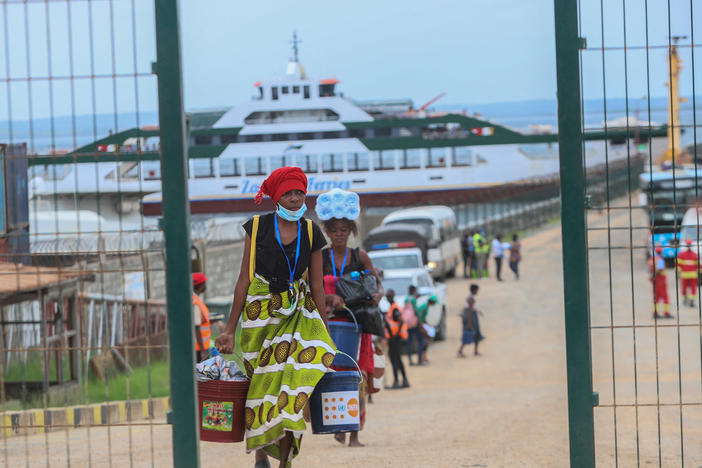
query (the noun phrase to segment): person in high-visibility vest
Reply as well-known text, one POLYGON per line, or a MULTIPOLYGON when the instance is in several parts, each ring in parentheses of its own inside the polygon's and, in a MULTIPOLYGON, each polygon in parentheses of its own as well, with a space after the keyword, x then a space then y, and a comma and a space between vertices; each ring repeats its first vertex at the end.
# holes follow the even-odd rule
POLYGON ((195 333, 195 346, 197 358, 197 362, 201 362, 208 357, 210 350, 210 341, 211 333, 209 315, 209 309, 200 297, 206 290, 206 283, 208 278, 202 273, 193 273, 192 277, 193 281, 193 293, 194 316, 193 314, 195 333))
POLYGON ((662 247, 656 247, 655 254, 649 260, 650 279, 653 286, 653 317, 656 319, 662 317, 658 312, 658 302, 663 302, 664 318, 671 318, 668 293, 665 266, 665 261, 661 255, 663 250, 662 247))
POLYGON ((485 232, 482 228, 473 235, 473 243, 475 251, 476 261, 476 265, 477 267, 475 273, 478 279, 488 275, 486 265, 490 247, 485 236, 485 232))
POLYGON ((401 306, 394 300, 395 294, 391 288, 386 291, 386 297, 391 306, 386 314, 385 327, 385 336, 388 342, 389 354, 393 370, 394 382, 390 389, 407 388, 410 386, 407 378, 405 369, 401 357, 401 351, 403 344, 408 337, 407 325, 403 321, 401 306), (400 373, 403 380, 401 385, 398 379, 400 373))
POLYGON ((694 306, 695 300, 697 293, 697 289, 699 265, 698 255, 692 249, 692 240, 687 238, 686 242, 687 248, 678 254, 677 259, 677 265, 681 281, 681 289, 683 296, 684 304, 690 306, 694 306))

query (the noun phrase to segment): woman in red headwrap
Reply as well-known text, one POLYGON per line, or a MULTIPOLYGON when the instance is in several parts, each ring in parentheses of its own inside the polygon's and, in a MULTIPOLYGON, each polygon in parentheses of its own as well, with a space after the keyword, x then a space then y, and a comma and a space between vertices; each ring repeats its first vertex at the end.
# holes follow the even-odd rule
POLYGON ((232 353, 234 346, 234 332, 241 316, 242 320, 241 346, 246 373, 251 379, 245 410, 247 451, 256 451, 256 468, 269 467, 268 455, 280 460, 280 467, 287 466, 299 452, 301 437, 305 430, 303 412, 310 394, 324 374, 329 371, 336 349, 328 331, 322 275, 322 248, 327 244, 322 232, 314 222, 304 219, 307 179, 302 170, 296 167, 283 167, 273 172, 262 184, 255 200, 260 204, 265 194, 276 204, 276 211, 247 221, 243 226, 246 232, 245 247, 240 273, 235 288, 230 318, 224 331, 216 341, 216 346, 221 353, 232 353))

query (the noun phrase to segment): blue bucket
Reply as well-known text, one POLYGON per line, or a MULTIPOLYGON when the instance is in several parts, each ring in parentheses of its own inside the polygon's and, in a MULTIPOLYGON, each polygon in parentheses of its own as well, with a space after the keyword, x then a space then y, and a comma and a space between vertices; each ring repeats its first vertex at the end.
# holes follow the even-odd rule
POLYGON ((360 431, 360 409, 359 386, 361 379, 359 372, 355 371, 339 371, 325 374, 315 388, 310 398, 310 409, 312 429, 314 434, 324 434, 360 431))
POLYGON ((360 347, 361 333, 360 327, 354 323, 328 321, 330 335, 335 344, 337 349, 348 355, 340 354, 336 355, 332 363, 333 366, 354 369, 356 368, 356 364, 351 358, 358 360, 360 347))

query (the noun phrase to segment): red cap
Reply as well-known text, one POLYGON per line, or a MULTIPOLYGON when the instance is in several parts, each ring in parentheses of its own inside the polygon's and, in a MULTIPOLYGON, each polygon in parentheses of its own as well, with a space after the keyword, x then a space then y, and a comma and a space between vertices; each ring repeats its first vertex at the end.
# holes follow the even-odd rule
POLYGON ((281 196, 287 192, 293 190, 300 190, 307 193, 307 178, 303 171, 298 167, 281 167, 270 174, 261 185, 255 199, 256 204, 261 204, 264 195, 269 196, 275 204, 281 196))
POLYGON ((686 245, 692 245, 693 242, 692 239, 688 239, 685 241, 686 245))
POLYGON ((661 253, 663 252, 663 248, 661 246, 657 246, 655 249, 656 254, 657 253, 661 253))
POLYGON ((193 286, 197 286, 206 282, 208 279, 203 273, 197 272, 199 273, 193 273, 192 276, 193 282, 193 286))

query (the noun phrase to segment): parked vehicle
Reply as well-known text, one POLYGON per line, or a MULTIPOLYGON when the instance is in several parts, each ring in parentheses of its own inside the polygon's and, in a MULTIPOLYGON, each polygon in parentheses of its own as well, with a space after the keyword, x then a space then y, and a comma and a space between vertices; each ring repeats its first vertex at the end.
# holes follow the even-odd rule
POLYGON ((372 250, 367 252, 372 261, 374 266, 384 270, 409 269, 424 268, 425 264, 423 258, 422 251, 417 248, 392 248, 384 250, 372 250))
MULTIPOLYGON (((421 268, 409 269, 384 270, 383 287, 385 290, 392 289, 395 293, 395 300, 400 304, 404 304, 408 291, 410 285, 414 285, 417 289, 420 295, 417 301, 418 305, 427 302, 430 296, 435 295, 438 300, 436 304, 429 306, 426 322, 430 325, 436 328, 436 335, 435 340, 443 340, 446 336, 446 285, 441 283, 435 283, 432 279, 428 272, 421 268)), ((389 308, 389 303, 384 296, 379 303, 380 310, 386 312, 389 308)))
POLYGON ((461 246, 458 230, 456 226, 456 216, 451 208, 444 206, 426 206, 394 211, 386 216, 380 226, 370 231, 363 244, 367 252, 382 250, 409 248, 418 248, 422 254, 422 263, 431 276, 438 279, 454 275, 461 256, 461 246))
POLYGON ((702 188, 694 168, 682 167, 675 170, 658 170, 651 172, 645 172, 640 175, 640 185, 639 202, 641 206, 645 208, 649 221, 650 230, 649 241, 649 247, 646 251, 646 255, 650 256, 653 248, 659 246, 663 248, 662 255, 668 264, 672 265, 679 247, 685 243, 679 243, 681 226, 685 223, 685 217, 690 211, 688 207, 696 203, 699 198, 698 194, 702 188))
POLYGON ((679 247, 674 255, 677 255, 682 249, 686 248, 688 239, 692 241, 691 247, 696 253, 700 253, 702 248, 702 207, 691 208, 686 211, 683 217, 681 229, 679 235, 679 247))

